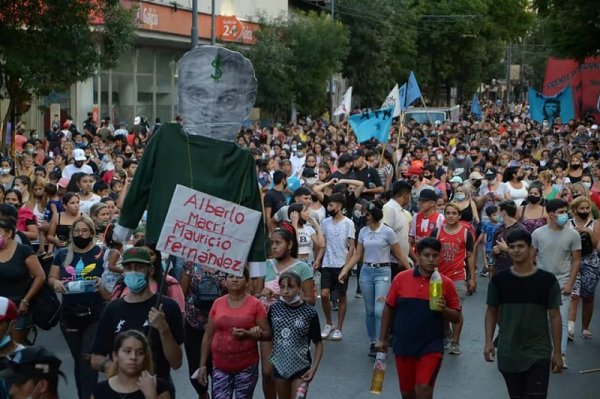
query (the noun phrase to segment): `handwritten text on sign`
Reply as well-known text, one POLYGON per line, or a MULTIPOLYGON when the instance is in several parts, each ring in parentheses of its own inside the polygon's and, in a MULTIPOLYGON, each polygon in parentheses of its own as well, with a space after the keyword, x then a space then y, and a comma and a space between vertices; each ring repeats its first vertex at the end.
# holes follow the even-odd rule
POLYGON ((181 185, 177 185, 158 242, 158 249, 174 256, 183 258, 190 261, 232 274, 241 275, 261 217, 261 213, 256 211, 186 187, 181 185))

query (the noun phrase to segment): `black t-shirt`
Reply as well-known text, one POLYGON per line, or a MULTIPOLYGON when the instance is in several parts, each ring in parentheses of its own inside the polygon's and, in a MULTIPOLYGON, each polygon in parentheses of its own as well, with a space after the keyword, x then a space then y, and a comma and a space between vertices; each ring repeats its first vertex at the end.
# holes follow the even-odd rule
MULTIPOLYGON (((370 189, 383 186, 378 172, 373 168, 365 167, 361 170, 354 170, 355 179, 362 181, 365 185, 365 189, 370 189)), ((364 199, 371 200, 375 199, 373 194, 361 194, 364 199)))
MULTIPOLYGON (((148 325, 148 314, 152 307, 156 306, 157 295, 155 294, 147 300, 139 303, 129 303, 123 298, 115 300, 107 305, 100 319, 92 348, 92 353, 107 356, 112 353, 114 337, 121 332, 133 329, 143 332, 149 338, 157 376, 168 381, 171 368, 164 354, 161 338, 157 330, 148 325)), ((181 312, 176 302, 169 298, 162 296, 161 301, 167 323, 176 342, 180 345, 184 342, 183 323, 181 312)))
MULTIPOLYGON (((97 245, 84 254, 74 252, 71 262, 67 265, 66 258, 68 252, 68 248, 63 248, 58 251, 54 259, 53 264, 60 267, 60 280, 66 285, 72 281, 85 280, 83 281, 95 280, 102 277, 104 269, 103 261, 104 261, 103 250, 97 245)), ((99 313, 102 309, 104 305, 104 300, 97 291, 94 292, 69 293, 63 295, 63 305, 81 305, 93 307, 99 313)), ((62 310, 65 310, 67 306, 63 306, 62 310)))
POLYGON ((354 179, 356 178, 355 174, 351 171, 345 174, 342 173, 338 170, 330 175, 328 179, 329 180, 336 179, 340 180, 341 179, 354 179))
POLYGON ((17 243, 15 251, 11 259, 6 262, 0 262, 0 295, 9 298, 18 305, 29 289, 31 285, 31 279, 30 274, 25 262, 28 257, 34 255, 34 253, 30 246, 17 243))
POLYGON ((264 208, 271 208, 271 215, 268 215, 272 218, 279 209, 286 205, 287 202, 283 192, 273 189, 269 189, 266 193, 264 197, 264 208))
MULTIPOLYGON (((139 390, 129 393, 121 393, 116 391, 110 387, 108 379, 97 384, 93 392, 94 398, 101 399, 145 399, 145 397, 141 390, 139 390)), ((157 387, 156 394, 159 395, 169 390, 168 385, 162 379, 158 378, 157 381, 157 387)))

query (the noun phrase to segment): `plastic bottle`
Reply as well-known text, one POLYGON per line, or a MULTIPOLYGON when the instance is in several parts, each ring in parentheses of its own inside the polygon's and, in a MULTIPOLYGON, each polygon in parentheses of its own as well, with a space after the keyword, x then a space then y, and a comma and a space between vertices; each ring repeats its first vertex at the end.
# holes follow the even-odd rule
POLYGON ((77 280, 75 281, 71 281, 66 284, 67 294, 81 293, 88 292, 96 292, 96 280, 77 280))
POLYGON ((380 395, 382 392, 383 385, 387 360, 387 353, 383 352, 378 352, 376 356, 376 360, 374 365, 371 384, 370 393, 380 395))
POLYGON ((437 304, 437 300, 442 296, 442 279, 437 267, 436 267, 430 278, 429 293, 429 300, 430 298, 429 306, 430 310, 435 311, 440 311, 440 310, 437 304))
POLYGON ((315 285, 314 283, 315 289, 315 297, 317 298, 321 298, 321 274, 319 271, 315 271, 314 274, 314 279, 315 285))
POLYGON ((295 399, 303 399, 307 398, 307 393, 308 383, 304 382, 297 388, 295 399))

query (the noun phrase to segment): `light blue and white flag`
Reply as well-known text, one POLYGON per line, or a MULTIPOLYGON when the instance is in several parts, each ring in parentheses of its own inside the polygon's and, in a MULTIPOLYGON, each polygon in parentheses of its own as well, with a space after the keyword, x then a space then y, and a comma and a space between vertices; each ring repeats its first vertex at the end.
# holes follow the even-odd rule
POLYGON ((349 117, 349 122, 356 136, 359 143, 367 141, 374 138, 383 143, 387 143, 392 124, 394 106, 380 109, 372 112, 364 111, 359 114, 355 114, 349 117))
POLYGON ((564 124, 566 123, 571 119, 575 118, 573 95, 571 86, 569 85, 556 95, 552 96, 546 96, 530 88, 529 90, 528 97, 530 108, 530 115, 532 119, 541 123, 545 119, 552 123, 558 116, 564 124))
POLYGON ((405 104, 408 108, 413 102, 421 97, 421 92, 418 85, 416 78, 413 72, 411 70, 407 84, 406 93, 406 99, 405 104))

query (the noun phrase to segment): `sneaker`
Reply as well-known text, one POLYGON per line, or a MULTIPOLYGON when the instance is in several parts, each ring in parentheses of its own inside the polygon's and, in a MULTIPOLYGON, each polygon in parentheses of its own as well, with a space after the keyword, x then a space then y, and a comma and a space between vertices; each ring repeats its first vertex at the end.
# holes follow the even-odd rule
POLYGON ((568 334, 568 341, 574 341, 575 336, 574 331, 570 331, 569 329, 568 334))
POLYGON ((337 301, 333 301, 331 302, 332 308, 333 311, 338 311, 339 309, 339 302, 337 301))
POLYGON ((563 354, 562 357, 563 365, 563 369, 568 369, 567 363, 566 360, 566 355, 563 354))
POLYGON ((371 343, 369 349, 369 351, 368 356, 374 358, 376 357, 377 352, 375 348, 375 343, 371 343))
POLYGON ((488 277, 489 273, 487 269, 485 269, 480 272, 480 276, 485 278, 488 277))
POLYGON ((333 329, 333 325, 328 324, 327 323, 321 333, 322 340, 323 339, 328 339, 330 336, 334 328, 333 329))
POLYGON ((462 352, 459 344, 455 342, 451 342, 449 349, 449 354, 458 355, 460 355, 462 352))
POLYGON ((334 341, 338 341, 342 340, 343 336, 341 331, 337 329, 333 331, 330 339, 334 341))
POLYGON ((568 323, 568 340, 570 341, 574 341, 575 335, 575 322, 569 320, 568 323))
POLYGON ((587 339, 592 339, 593 335, 591 331, 589 330, 583 330, 582 333, 582 338, 587 339))
POLYGON ((363 297, 362 293, 358 292, 355 294, 355 298, 363 298, 363 297))

